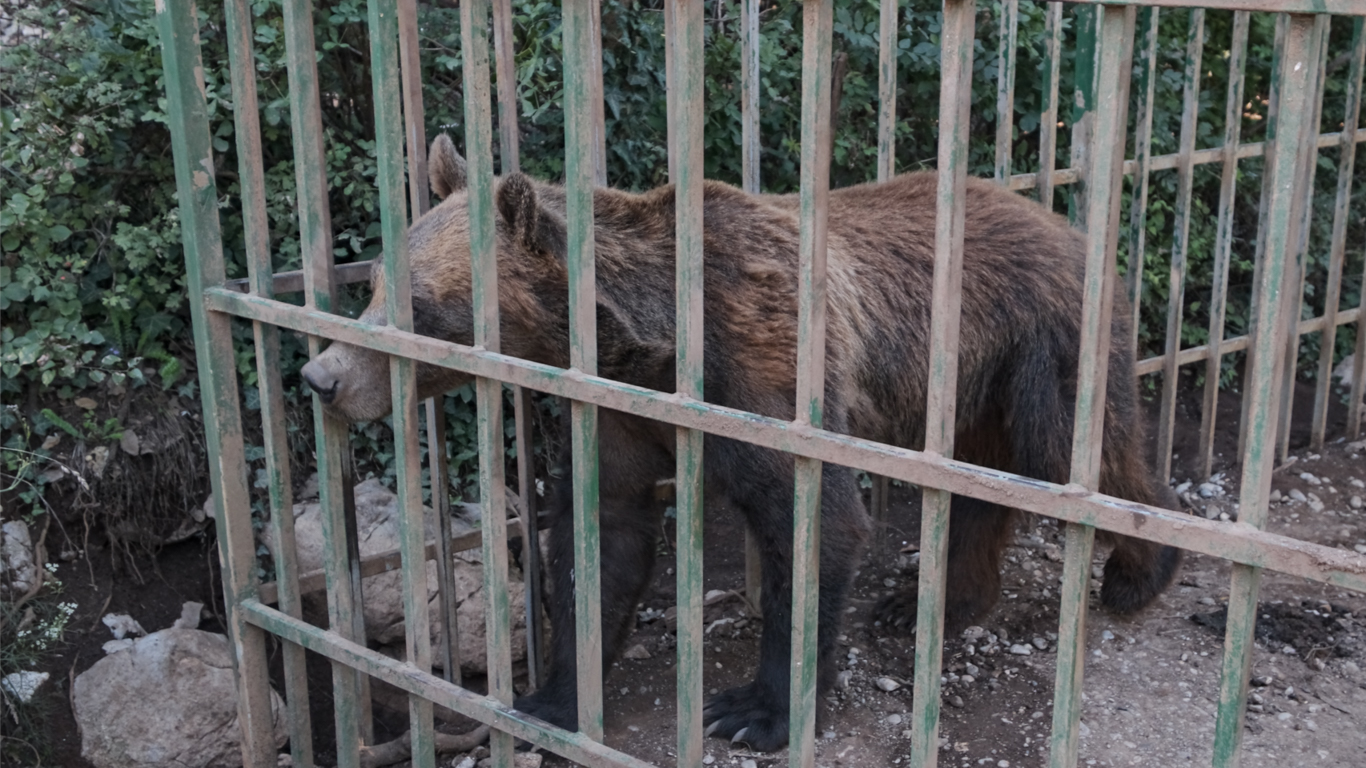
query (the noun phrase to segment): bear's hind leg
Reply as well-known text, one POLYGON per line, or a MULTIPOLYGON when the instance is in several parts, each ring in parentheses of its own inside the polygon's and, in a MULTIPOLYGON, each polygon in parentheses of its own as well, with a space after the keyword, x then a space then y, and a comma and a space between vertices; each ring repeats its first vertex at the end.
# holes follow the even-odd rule
MULTIPOLYGON (((946 632, 956 632, 984 616, 996 603, 1000 594, 1000 563, 1002 552, 1012 535, 1013 510, 965 496, 954 496, 951 507, 945 612, 946 632)), ((882 599, 874 610, 874 619, 892 631, 908 632, 916 625, 918 610, 917 586, 912 585, 882 599)))
MULTIPOLYGON (((1149 605, 1173 580, 1181 560, 1181 549, 1100 530, 1098 536, 1101 543, 1113 545, 1113 549, 1106 562, 1100 597, 1102 605, 1116 613, 1125 614, 1133 613, 1149 605)), ((1106 466, 1101 491, 1107 494, 1173 510, 1180 509, 1175 493, 1150 475, 1145 467, 1136 460, 1127 466, 1106 466)))

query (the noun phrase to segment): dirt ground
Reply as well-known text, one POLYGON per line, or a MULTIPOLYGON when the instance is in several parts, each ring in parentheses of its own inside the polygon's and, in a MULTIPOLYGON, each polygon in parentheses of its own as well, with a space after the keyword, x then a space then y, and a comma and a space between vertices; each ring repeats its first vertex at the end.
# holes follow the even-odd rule
MULTIPOLYGON (((1204 556, 1188 556, 1174 585, 1141 615, 1125 619, 1105 613, 1093 599, 1088 626, 1080 763, 1087 766, 1204 765, 1210 763, 1230 566, 1204 556)), ((1032 766, 1045 764, 1052 711, 1062 531, 1052 520, 1024 517, 1005 564, 1001 602, 979 627, 946 641, 940 760, 945 766, 1032 766)), ((1269 572, 1263 575, 1252 701, 1243 738, 1245 766, 1366 766, 1366 597, 1269 572)), ((823 699, 818 735, 818 766, 899 765, 908 753, 914 637, 888 634, 870 620, 872 605, 889 590, 914 582, 915 558, 898 550, 918 540, 919 491, 894 485, 889 526, 865 559, 850 603, 840 647, 841 685, 823 699), (884 692, 877 679, 889 678, 901 687, 884 692)), ((60 564, 65 599, 79 604, 63 646, 45 667, 56 681, 42 692, 49 709, 50 765, 85 767, 68 701, 70 680, 97 660, 109 635, 98 619, 107 612, 128 612, 151 632, 171 625, 186 600, 217 606, 217 558, 210 538, 201 537, 165 549, 143 585, 113 574, 101 554, 60 564)), ((1300 539, 1366 553, 1366 509, 1351 507, 1351 497, 1366 497, 1366 445, 1344 441, 1344 408, 1330 412, 1329 443, 1319 455, 1307 451, 1307 425, 1297 423, 1291 437, 1293 461, 1275 473, 1270 530, 1300 539)), ((655 764, 674 763, 674 642, 662 614, 675 603, 671 553, 664 551, 631 645, 640 645, 646 658, 618 661, 605 682, 607 743, 655 764)), ((1239 476, 1235 465, 1237 397, 1222 396, 1214 478, 1191 476, 1199 418, 1198 392, 1179 403, 1174 482, 1193 513, 1215 517, 1235 512, 1239 476)), ((733 598, 707 608, 705 688, 719 690, 746 682, 756 667, 758 622, 733 598)), ((741 590, 743 566, 739 520, 723 510, 709 510, 706 522, 706 589, 741 590)), ((331 761, 330 677, 325 661, 312 658, 310 695, 319 761, 331 761)), ((705 745, 710 765, 750 768, 786 765, 787 753, 759 754, 710 738, 705 745)), ((402 703, 384 695, 376 707, 378 739, 392 738, 406 728, 402 703)), ((1312 411, 1312 392, 1302 384, 1297 392, 1296 416, 1312 411)), ((209 616, 200 628, 222 632, 222 621, 209 616)), ((460 766, 463 755, 441 763, 460 766)), ((548 757, 547 766, 569 763, 548 757)), ((442 730, 463 730, 457 721, 442 730)))

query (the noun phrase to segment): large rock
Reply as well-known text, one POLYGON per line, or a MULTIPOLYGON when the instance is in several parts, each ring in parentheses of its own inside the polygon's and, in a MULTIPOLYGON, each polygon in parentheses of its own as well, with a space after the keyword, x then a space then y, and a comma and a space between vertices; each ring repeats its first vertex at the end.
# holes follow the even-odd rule
MULTIPOLYGON (((486 673, 486 639, 482 557, 480 547, 455 554, 453 576, 456 597, 460 664, 466 674, 486 673)), ((355 504, 359 544, 362 558, 399 548, 399 509, 397 497, 374 478, 355 486, 355 504)), ((401 573, 396 570, 366 578, 363 583, 365 629, 369 640, 382 644, 403 643, 405 630, 401 573)), ((316 501, 294 505, 298 565, 300 573, 322 569, 324 545, 320 504, 316 501)), ((525 659, 525 589, 515 565, 509 575, 509 601, 513 622, 512 652, 514 662, 525 659)), ((437 590, 436 561, 427 561, 427 583, 434 661, 440 666, 441 615, 437 590)), ((305 607, 313 618, 324 620, 326 615, 325 593, 305 595, 305 607)), ((423 507, 425 541, 435 541, 438 534, 436 515, 430 508, 423 507)), ((452 535, 460 535, 475 530, 463 517, 452 516, 452 535)))
MULTIPOLYGON (((242 765, 234 669, 227 637, 195 629, 171 628, 141 638, 129 648, 105 657, 75 679, 72 695, 75 718, 81 732, 83 757, 99 768, 145 768, 149 766, 179 766, 199 768, 234 768, 242 765)), ((277 749, 285 744, 288 732, 286 713, 279 695, 271 692, 274 737, 277 749)))
POLYGON ((15 600, 28 593, 38 581, 40 576, 37 564, 33 545, 28 527, 23 521, 15 520, 4 523, 0 530, 0 598, 15 600))

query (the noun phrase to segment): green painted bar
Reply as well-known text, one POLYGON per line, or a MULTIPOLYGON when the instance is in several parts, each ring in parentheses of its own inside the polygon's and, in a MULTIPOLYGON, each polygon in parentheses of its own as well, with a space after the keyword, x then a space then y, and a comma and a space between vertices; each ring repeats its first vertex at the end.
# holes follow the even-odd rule
POLYGON ((1063 26, 1063 2, 1049 2, 1047 6, 1045 25, 1045 47, 1043 66, 1046 72, 1045 87, 1042 97, 1042 113, 1040 127, 1040 168, 1037 185, 1040 201, 1049 211, 1053 209, 1054 170, 1056 166, 1057 142, 1057 131, 1060 73, 1062 56, 1061 45, 1063 26))
MULTIPOLYGON (((649 764, 595 742, 585 736, 568 732, 527 717, 493 698, 479 695, 429 674, 418 672, 403 663, 332 633, 287 616, 252 599, 243 600, 242 609, 248 621, 286 640, 328 657, 338 663, 352 666, 413 695, 421 696, 455 712, 561 755, 579 764, 593 767, 652 768, 649 764)), ((276 765, 273 756, 269 765, 276 765)))
MULTIPOLYGON (((673 17, 672 36, 667 42, 672 59, 669 108, 668 122, 675 127, 671 154, 675 157, 676 339, 676 389, 680 397, 702 400, 704 383, 704 244, 703 225, 705 90, 703 49, 705 12, 702 0, 669 0, 673 17)), ((681 429, 677 431, 676 479, 677 682, 678 765, 701 768, 703 753, 703 624, 703 513, 703 432, 681 429)), ((749 111, 747 129, 757 146, 757 112, 749 111)), ((757 184, 757 147, 745 149, 746 159, 754 163, 752 179, 757 184)), ((748 87, 751 75, 757 83, 757 53, 754 71, 741 73, 748 87)), ((746 93, 757 100, 757 89, 746 93)))
MULTIPOLYGON (((566 193, 567 213, 571 368, 589 375, 597 372, 593 214, 593 186, 595 175, 595 145, 594 100, 601 100, 592 80, 595 25, 593 19, 596 0, 567 0, 562 8, 565 59, 566 193)), ((602 650, 600 600, 600 547, 598 467, 598 424, 596 407, 579 402, 571 403, 571 448, 573 468, 574 558, 578 701, 578 720, 580 731, 597 742, 602 740, 602 650)))
MULTIPOLYGON (((1328 405, 1331 394, 1332 370, 1337 328, 1336 317, 1340 300, 1348 214, 1355 157, 1355 135, 1359 118, 1363 80, 1363 63, 1366 58, 1366 35, 1362 35, 1365 19, 1359 18, 1354 21, 1352 43, 1352 67, 1348 77, 1344 123, 1339 151, 1339 168, 1325 300, 1325 326, 1321 340, 1314 409, 1311 425, 1311 448, 1321 450, 1325 439, 1328 405)), ((1354 402, 1359 410, 1359 395, 1354 402)), ((1364 330, 1359 326, 1358 335, 1364 330)))
MULTIPOLYGON (((1100 482, 1102 444, 1119 221, 1116 206, 1127 120, 1127 89, 1121 82, 1129 76, 1122 65, 1126 56, 1126 11, 1120 7, 1105 6, 1100 9, 1097 69, 1090 171, 1086 192, 1087 252, 1082 314, 1077 397, 1070 484, 1094 490, 1100 482)), ((1050 739, 1050 765, 1059 768, 1076 765, 1085 655, 1086 619, 1095 528, 1087 525, 1069 524, 1061 594, 1057 669, 1054 689, 1052 733, 1050 739)))
POLYGON ((1164 483, 1170 478, 1172 445, 1174 440, 1178 381, 1177 356, 1180 351, 1189 226, 1191 213, 1194 168, 1193 161, 1196 139, 1205 30, 1205 13, 1203 8, 1191 8, 1186 49, 1181 130, 1178 147, 1179 160, 1171 254, 1163 380, 1158 421, 1157 474, 1164 483))
POLYGON ((498 102, 498 118, 500 146, 500 168, 504 176, 518 171, 520 167, 519 156, 519 138, 517 108, 517 89, 515 55, 515 41, 512 22, 513 16, 510 0, 493 0, 493 30, 498 102))
MULTIPOLYGON (((1239 517, 1240 525, 1261 529, 1266 522, 1275 451, 1275 408, 1282 380, 1278 374, 1284 345, 1286 307, 1281 295, 1290 269, 1290 251, 1294 246, 1303 197, 1296 188, 1303 130, 1312 109, 1305 102, 1311 92, 1311 53, 1314 19, 1309 16, 1290 16, 1287 25, 1277 73, 1281 102, 1274 121, 1268 125, 1268 142, 1274 142, 1268 161, 1265 259, 1258 277, 1254 346, 1249 356, 1247 444, 1243 453, 1239 517)), ((1229 602, 1229 614, 1222 667, 1213 764, 1218 768, 1231 768, 1239 764, 1247 681, 1250 667, 1260 570, 1235 564, 1229 602)))
MULTIPOLYGON (((925 446, 927 453, 951 458, 954 446, 962 287, 967 165, 976 4, 974 0, 944 0, 941 46, 940 129, 938 142, 934 273, 932 285, 925 446)), ((913 679, 911 766, 933 768, 937 763, 949 525, 952 495, 946 490, 925 487, 922 497, 921 550, 913 679)))
POLYGON ((997 126, 996 135, 995 178, 998 183, 1008 184, 1011 174, 1014 125, 1014 92, 1019 8, 1017 0, 1001 0, 1000 26, 998 44, 997 126))
POLYGON ((1086 229, 1086 190, 1092 159, 1089 155, 1093 126, 1096 95, 1094 89, 1097 46, 1096 42, 1097 8, 1090 5, 1079 5, 1073 9, 1073 26, 1075 33, 1075 48, 1073 62, 1073 91, 1071 100, 1070 165, 1079 171, 1079 184, 1072 187, 1067 198, 1069 221, 1080 228, 1086 229))
MULTIPOLYGON (((761 41, 759 15, 761 0, 742 0, 741 107, 742 113, 742 186, 746 192, 757 194, 761 191, 760 174, 761 146, 759 132, 760 84, 760 55, 761 41)), ((884 5, 894 0, 884 0, 884 5)))
POLYGON ((187 277, 203 406, 206 445, 214 446, 209 468, 223 577, 224 601, 230 608, 228 631, 236 673, 238 717, 242 727, 241 755, 244 764, 263 765, 275 763, 270 691, 264 633, 248 624, 238 606, 241 598, 253 596, 257 588, 255 552, 237 383, 232 367, 234 359, 230 317, 207 313, 202 291, 226 281, 208 116, 199 46, 197 9, 193 1, 158 5, 156 22, 160 38, 187 277))
POLYGON ((1235 11, 1229 53, 1229 69, 1224 140, 1221 148, 1222 162, 1219 211, 1217 223, 1211 298, 1209 306, 1210 315, 1209 336, 1213 350, 1205 359, 1205 384, 1199 445, 1200 478, 1209 477, 1213 471, 1213 447, 1222 360, 1218 345, 1223 341, 1227 303, 1237 171, 1237 155, 1240 139, 1250 14, 1235 11))
POLYGON ((605 108, 603 81, 604 72, 603 63, 601 8, 601 0, 591 0, 591 31, 589 39, 591 46, 591 53, 588 85, 591 89, 591 107, 593 131, 593 159, 594 181, 597 186, 607 186, 606 163, 605 108))
MULTIPOLYGON (((391 327, 411 332, 413 328, 411 290, 407 245, 408 218, 404 161, 403 83, 399 63, 399 0, 368 0, 368 19, 378 172, 376 181, 381 219, 386 320, 391 327)), ((390 366, 397 497, 400 511, 399 530, 407 665, 423 673, 431 672, 431 655, 419 440, 418 404, 414 360, 392 356, 390 366)), ((420 697, 409 697, 409 724, 413 765, 434 768, 435 756, 432 703, 420 697)))
MULTIPOLYGON (((878 182, 887 181, 895 175, 895 144, 897 77, 897 45, 899 34, 899 0, 880 0, 879 50, 879 90, 877 178, 878 182)), ((746 0, 752 4, 757 0, 746 0)))
MULTIPOLYGON (((1366 301, 1362 301, 1358 308, 1355 352, 1351 393, 1349 398, 1348 423, 1347 431, 1350 438, 1354 440, 1360 437, 1362 420, 1363 395, 1366 391, 1366 301)), ((1355 85, 1355 96, 1357 100, 1359 112, 1363 88, 1363 60, 1366 56, 1366 33, 1362 32, 1366 20, 1359 18, 1354 21, 1353 39, 1354 53, 1351 78, 1355 85)), ((1366 131, 1357 131, 1356 142, 1366 140, 1366 131)), ((1364 264, 1361 284, 1366 285, 1366 264, 1364 264)))
POLYGON ((275 324, 297 332, 324 335, 353 345, 404 356, 470 374, 514 383, 548 394, 738 440, 764 447, 886 476, 917 486, 937 488, 1069 522, 1083 523, 1133 537, 1365 592, 1366 578, 1356 553, 1206 520, 970 464, 700 402, 592 376, 423 337, 220 288, 204 291, 208 309, 275 324))
POLYGON ((1146 256, 1146 230, 1150 181, 1150 160, 1154 98, 1155 93, 1159 15, 1159 8, 1147 8, 1143 16, 1144 43, 1142 68, 1138 73, 1140 96, 1135 122, 1135 154, 1133 176, 1133 201, 1130 212, 1130 219, 1126 283, 1131 309, 1132 348, 1137 352, 1141 308, 1143 296, 1143 268, 1146 256))
MULTIPOLYGON (((224 7, 232 81, 235 131, 239 160, 239 173, 249 281, 255 294, 273 298, 272 260, 270 252, 258 103, 252 39, 251 11, 245 0, 229 0, 224 7)), ((278 556, 274 558, 278 598, 282 611, 298 619, 302 611, 299 589, 285 409, 279 362, 279 333, 277 327, 255 321, 253 333, 271 515, 271 533, 278 556)), ((295 644, 283 644, 281 652, 290 729, 290 755, 294 764, 303 768, 314 764, 305 652, 295 644)))
MULTIPOLYGON (((800 189, 796 424, 820 427, 823 419, 825 366, 826 296, 825 292, 827 223, 831 140, 830 130, 833 2, 829 0, 803 0, 802 112, 800 189)), ((793 768, 813 768, 815 759, 814 742, 818 664, 819 559, 822 464, 817 461, 798 459, 795 464, 790 705, 789 714, 789 765, 793 768)))
MULTIPOLYGON (((473 286, 474 341, 477 346, 494 353, 500 348, 495 209, 494 205, 493 142, 489 50, 490 0, 466 0, 460 5, 463 64, 469 217, 473 286)), ((511 655, 511 618, 509 605, 506 500, 503 435, 502 382, 482 377, 476 380, 477 426, 480 462, 479 469, 480 500, 487 511, 483 518, 484 593, 487 599, 486 644, 489 697, 510 706, 514 695, 511 655)), ((491 763, 498 768, 510 768, 513 760, 513 736, 501 730, 490 734, 491 763)))
POLYGON ((1285 301, 1290 302, 1285 319, 1287 326, 1285 362, 1281 370, 1282 382, 1277 433, 1277 456, 1282 462, 1288 458, 1294 402, 1294 386, 1298 369, 1299 335, 1293 332, 1302 316, 1308 269, 1308 238, 1313 209, 1312 204, 1318 153, 1310 137, 1317 135, 1322 116, 1323 89, 1325 84, 1327 41, 1330 17, 1326 15, 1316 15, 1309 58, 1318 65, 1311 68, 1311 99, 1309 107, 1312 113, 1302 148, 1305 155, 1300 164, 1300 172, 1295 187, 1306 199, 1301 208, 1303 220, 1297 224, 1297 237, 1292 249, 1295 292, 1286 296, 1285 301))
POLYGON ((426 140, 420 61, 420 42, 417 23, 417 0, 397 0, 399 49, 402 90, 402 107, 405 130, 409 196, 411 217, 415 220, 427 212, 430 206, 428 183, 426 140))

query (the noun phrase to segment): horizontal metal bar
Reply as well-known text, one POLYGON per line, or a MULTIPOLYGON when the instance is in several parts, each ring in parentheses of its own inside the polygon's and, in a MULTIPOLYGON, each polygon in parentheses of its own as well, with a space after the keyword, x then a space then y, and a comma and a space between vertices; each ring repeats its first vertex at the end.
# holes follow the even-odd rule
POLYGON ((1189 8, 1197 7, 1212 10, 1236 10, 1285 13, 1351 15, 1364 15, 1362 0, 1067 0, 1067 2, 1085 5, 1102 5, 1189 8))
MULTIPOLYGON (((1179 152, 1151 158, 1148 167, 1149 171, 1177 169, 1181 156, 1179 152)), ((1224 149, 1220 146, 1196 151, 1193 155, 1192 164, 1197 165, 1221 162, 1224 149)), ((1038 173, 1013 174, 1009 187, 1012 191, 1031 189, 1038 185, 1038 173)), ((1058 186, 1074 183, 1081 179, 1081 171, 1076 168, 1066 168, 1053 171, 1053 185, 1058 186)), ((1238 145, 1236 155, 1237 159, 1262 156, 1265 152, 1265 142, 1238 145)), ((1322 149, 1340 146, 1342 133, 1322 133, 1317 140, 1317 148, 1322 149)), ((1137 169, 1137 160, 1126 160, 1122 169, 1125 175, 1132 175, 1137 169)), ((1366 143, 1366 132, 1357 132, 1355 142, 1366 143)))
POLYGON ((1069 522, 1081 523, 1126 535, 1366 593, 1366 556, 1256 530, 1249 526, 1212 521, 1060 485, 750 413, 476 349, 219 288, 204 290, 205 308, 394 355, 401 355, 476 376, 481 376, 671 424, 856 469, 1069 522))
MULTIPOLYGON (((1208 359, 1210 352, 1210 345, 1206 344, 1181 350, 1177 357, 1177 365, 1180 366, 1208 359)), ((1250 337, 1245 335, 1224 340, 1220 345, 1219 352, 1220 356, 1249 348, 1250 337)), ((1156 356, 1138 362, 1135 366, 1136 375, 1141 376, 1161 371, 1164 357, 1156 356)), ((1324 330, 1326 320, 1324 316, 1300 321, 1298 328, 1299 336, 1324 330)), ((1334 323, 1339 326, 1356 322, 1361 313, 1361 307, 1338 311, 1334 317, 1334 323)))
MULTIPOLYGON (((366 260, 333 266, 334 281, 337 285, 370 281, 373 260, 366 260)), ((273 291, 275 295, 302 292, 305 288, 303 270, 293 270, 273 274, 273 291)), ((226 287, 244 293, 251 292, 247 278, 226 281, 226 287)))
MULTIPOLYGON (((360 576, 366 578, 396 570, 402 565, 401 550, 397 548, 376 553, 362 559, 360 563, 360 576)), ((298 594, 303 595, 326 590, 324 570, 320 569, 301 574, 298 580, 298 594)), ((482 545, 482 531, 475 531, 450 538, 450 550, 452 554, 476 548, 482 545)), ((276 604, 278 595, 278 582, 268 582, 260 585, 258 592, 259 601, 266 604, 276 604)), ((438 560, 437 541, 429 541, 425 547, 425 560, 438 560)), ((537 515, 537 529, 548 529, 550 522, 549 511, 537 515)), ((520 525, 509 529, 507 538, 509 542, 522 538, 522 529, 520 525)))
POLYGON ((282 638, 407 692, 584 765, 629 768, 651 768, 650 764, 595 742, 581 734, 569 732, 523 714, 493 698, 477 694, 346 639, 335 633, 312 626, 248 597, 240 603, 240 609, 248 622, 282 638))

